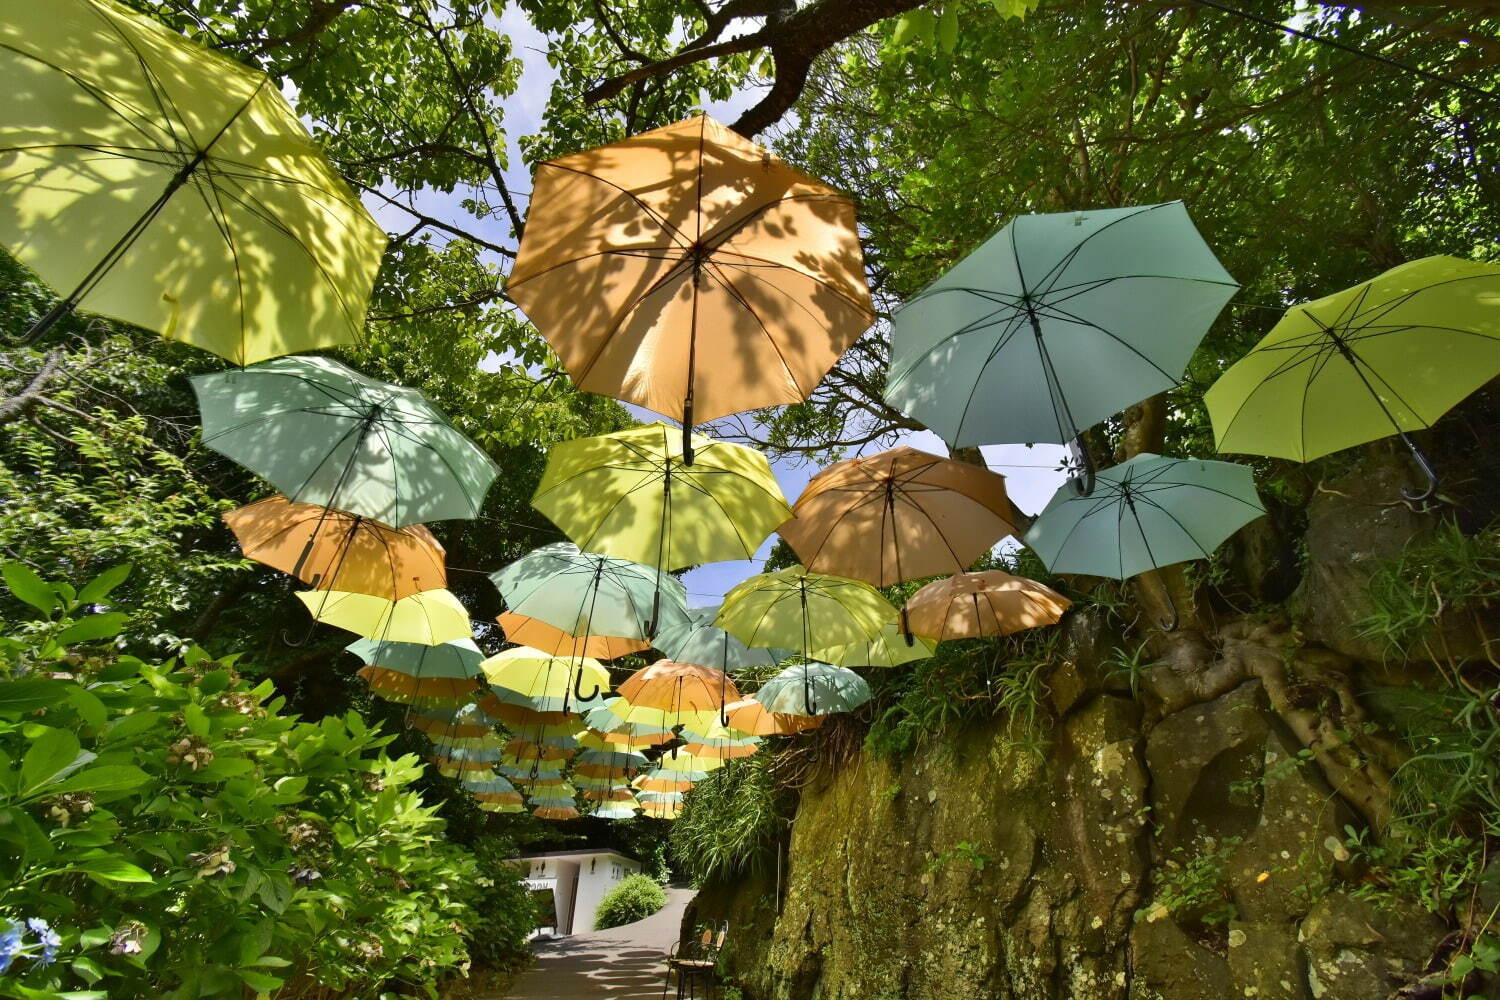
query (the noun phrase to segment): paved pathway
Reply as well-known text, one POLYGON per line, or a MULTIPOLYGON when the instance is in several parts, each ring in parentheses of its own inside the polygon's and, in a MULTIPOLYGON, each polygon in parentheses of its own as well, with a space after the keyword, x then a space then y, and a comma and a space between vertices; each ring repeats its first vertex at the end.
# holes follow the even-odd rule
POLYGON ((613 1000, 645 1000, 661 996, 665 955, 678 938, 684 908, 694 895, 693 890, 670 888, 665 908, 645 920, 609 930, 575 935, 536 945, 536 962, 513 983, 505 1000, 598 1000, 604 996, 613 1000))

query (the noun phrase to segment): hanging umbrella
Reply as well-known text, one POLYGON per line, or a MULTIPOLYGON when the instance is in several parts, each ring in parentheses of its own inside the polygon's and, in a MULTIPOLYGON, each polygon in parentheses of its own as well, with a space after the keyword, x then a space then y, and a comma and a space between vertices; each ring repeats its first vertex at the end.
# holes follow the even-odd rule
POLYGON ((676 749, 664 754, 656 763, 654 773, 661 775, 671 775, 694 776, 695 780, 701 780, 701 776, 725 766, 725 760, 714 757, 700 757, 680 749, 676 749))
MULTIPOLYGON (((1179 562, 1210 557, 1213 551, 1243 525, 1266 513, 1256 493, 1252 469, 1232 463, 1181 459, 1142 454, 1100 473, 1094 493, 1080 497, 1063 488, 1057 492, 1026 535, 1026 542, 1053 573, 1075 573, 1123 579, 1179 562)), ((1167 631, 1177 626, 1175 604, 1171 621, 1162 624, 1167 631)))
POLYGON ((515 647, 482 661, 481 668, 499 699, 506 700, 509 693, 520 695, 535 709, 550 712, 565 712, 579 703, 593 701, 610 688, 609 670, 595 660, 583 657, 567 658, 551 656, 527 647, 515 647))
POLYGON ((656 627, 685 614, 686 592, 682 582, 660 570, 627 560, 581 551, 570 542, 544 545, 489 576, 512 612, 539 619, 572 635, 586 636, 598 634, 636 639, 648 639, 656 627))
POLYGON ((473 678, 478 676, 484 655, 470 637, 434 645, 362 638, 347 646, 346 650, 358 657, 367 665, 395 671, 419 678, 441 677, 448 678, 473 678))
POLYGON ((627 750, 609 750, 585 749, 577 755, 576 762, 580 768, 585 767, 605 768, 618 772, 637 769, 648 764, 647 758, 642 754, 627 750))
POLYGON ((157 22, 107 0, 50 0, 44 3, 12 3, 0 25, 0 92, 8 95, 0 135, 0 242, 65 296, 26 336, 34 339, 78 306, 193 344, 241 365, 284 354, 358 341, 386 238, 268 77, 185 39, 157 22))
POLYGON ((599 635, 575 636, 537 619, 506 612, 496 617, 508 641, 517 645, 530 647, 552 655, 584 657, 607 660, 650 649, 649 641, 599 635))
POLYGON ((235 535, 245 556, 301 579, 314 588, 362 593, 395 600, 417 592, 447 587, 443 548, 425 526, 413 524, 399 530, 358 515, 274 497, 224 513, 223 519, 235 535))
POLYGON ((852 670, 823 663, 809 662, 790 666, 765 682, 752 697, 771 713, 802 715, 823 715, 854 710, 869 700, 871 691, 864 679, 852 670))
MULTIPOLYGON (((885 626, 876 637, 858 643, 830 646, 810 651, 809 658, 843 667, 897 667, 931 657, 935 651, 936 642, 930 639, 905 635, 897 622, 885 626)), ((902 610, 902 622, 906 620, 906 609, 902 610)))
POLYGON ((811 573, 799 565, 778 571, 754 576, 736 586, 727 594, 714 623, 750 646, 776 645, 808 651, 812 645, 845 644, 874 638, 887 623, 896 618, 896 610, 870 585, 852 580, 811 573))
POLYGON ((619 695, 631 705, 643 709, 659 709, 671 715, 675 727, 682 719, 703 713, 720 714, 724 706, 740 697, 738 690, 725 673, 712 667, 661 660, 637 671, 619 686, 619 695))
POLYGON ((1022 630, 1056 623, 1071 604, 1068 599, 1040 583, 997 570, 960 574, 928 584, 915 593, 903 608, 903 621, 913 634, 938 642, 956 639, 1007 635, 1022 630))
POLYGON ((1018 517, 1008 498, 1003 477, 978 466, 901 447, 875 455, 842 461, 816 474, 795 504, 795 517, 777 529, 809 571, 856 579, 881 587, 934 575, 965 571, 1004 537, 1018 534, 1018 517))
POLYGON ((594 818, 616 820, 633 819, 642 808, 626 788, 624 798, 616 797, 598 804, 591 813, 594 818))
POLYGON ((619 142, 538 165, 523 242, 505 288, 549 341, 579 388, 636 403, 683 422, 685 439, 692 423, 760 407, 801 402, 874 319, 851 201, 708 117, 702 115, 619 142))
POLYGON ((817 728, 823 724, 823 717, 794 713, 777 713, 769 711, 757 700, 750 698, 729 705, 725 713, 729 721, 729 727, 735 731, 759 736, 776 735, 789 735, 817 728))
POLYGON ((1420 501, 1436 495, 1437 475, 1406 433, 1431 426, 1452 407, 1500 373, 1500 266, 1439 256, 1408 262, 1350 289, 1293 307, 1251 352, 1228 369, 1204 396, 1220 451, 1274 456, 1305 462, 1339 450, 1395 434, 1401 438, 1429 480, 1427 490, 1407 498, 1420 501))
POLYGON ((710 726, 719 718, 719 708, 667 708, 636 705, 623 697, 614 700, 608 707, 609 716, 614 718, 617 723, 636 724, 646 727, 646 732, 658 728, 665 729, 669 733, 678 726, 688 724, 710 726))
POLYGON ((642 815, 654 819, 669 821, 677 819, 681 812, 681 804, 670 802, 654 802, 652 803, 642 803, 642 815))
POLYGON ((563 821, 581 818, 581 814, 576 807, 576 802, 570 798, 564 803, 552 803, 536 806, 531 813, 539 819, 554 821, 563 821))
POLYGON ((495 737, 495 720, 489 716, 475 703, 455 708, 429 708, 407 719, 407 725, 424 733, 436 740, 440 738, 450 743, 460 740, 474 741, 478 743, 495 737))
POLYGON ((907 303, 894 318, 886 401, 919 420, 953 446, 1016 442, 1069 444, 1084 430, 1132 404, 1176 385, 1201 338, 1238 287, 1198 234, 1181 201, 1166 204, 1018 217, 907 303))
POLYGON ((597 802, 611 802, 634 803, 635 797, 628 785, 619 784, 610 787, 585 789, 580 792, 582 798, 597 802))
POLYGON ((412 594, 396 602, 365 594, 323 590, 301 591, 295 593, 316 620, 353 632, 368 639, 436 645, 473 636, 468 613, 455 596, 444 588, 412 594))
POLYGON ((701 732, 684 727, 680 737, 686 742, 681 750, 696 757, 716 758, 722 760, 738 759, 750 756, 758 751, 760 740, 757 736, 746 734, 720 726, 713 726, 701 732))
POLYGON ((356 674, 368 684, 374 694, 390 701, 419 706, 435 705, 456 706, 470 702, 479 691, 478 681, 473 678, 420 678, 384 668, 367 666, 359 669, 356 674))
POLYGON ((288 499, 335 508, 398 527, 426 521, 475 518, 498 471, 488 456, 460 432, 418 391, 371 379, 335 361, 317 357, 279 358, 247 368, 191 377, 203 420, 203 443, 270 481, 288 499))
POLYGON ((520 761, 566 761, 572 759, 574 751, 563 746, 550 745, 523 738, 516 738, 506 743, 503 748, 508 758, 520 761))
POLYGON ((532 503, 582 548, 670 570, 711 562, 752 558, 762 542, 791 514, 765 456, 751 448, 693 435, 694 464, 684 464, 682 439, 663 424, 657 423, 600 436, 566 441, 553 447, 532 503))
POLYGON ((678 792, 643 792, 638 793, 637 798, 643 805, 652 804, 681 804, 684 798, 684 793, 678 792))
POLYGON ((713 624, 721 608, 714 606, 688 609, 685 616, 661 626, 654 645, 672 660, 708 666, 726 672, 760 666, 775 666, 795 653, 789 649, 748 647, 736 637, 713 624))
POLYGON ((485 712, 513 730, 561 724, 574 717, 574 713, 558 711, 540 711, 533 700, 510 691, 511 701, 503 701, 492 692, 486 692, 477 700, 485 712))
POLYGON ((693 787, 697 781, 707 777, 707 773, 703 772, 696 778, 685 778, 682 772, 667 772, 651 771, 639 776, 632 781, 631 786, 643 792, 685 792, 693 787))
POLYGON ((487 770, 489 765, 495 764, 503 758, 505 751, 499 747, 485 746, 487 747, 450 747, 437 754, 435 759, 444 764, 462 765, 464 770, 487 770))

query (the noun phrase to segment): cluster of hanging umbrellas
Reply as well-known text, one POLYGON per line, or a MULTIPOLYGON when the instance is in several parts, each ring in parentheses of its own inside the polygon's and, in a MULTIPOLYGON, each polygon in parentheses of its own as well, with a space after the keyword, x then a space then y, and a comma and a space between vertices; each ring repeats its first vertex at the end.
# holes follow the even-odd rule
MULTIPOLYGON (((568 536, 494 572, 508 648, 490 657, 475 643, 468 613, 446 587, 445 553, 425 522, 476 517, 498 469, 418 391, 377 381, 326 358, 286 354, 357 341, 386 238, 267 77, 205 50, 111 0, 61 0, 17 8, 0 26, 0 82, 14 98, 0 117, 0 241, 63 294, 27 336, 35 340, 76 307, 103 313, 219 354, 238 368, 193 379, 208 445, 270 482, 279 494, 225 515, 247 556, 295 577, 312 618, 353 632, 361 676, 433 742, 432 761, 494 812, 530 809, 541 818, 675 816, 693 782, 758 750, 763 739, 806 731, 870 698, 861 669, 903 667, 953 639, 1001 636, 1058 622, 1069 601, 1044 585, 1001 571, 968 569, 1006 537, 1028 544, 1052 572, 1127 578, 1209 554, 1263 509, 1247 466, 1145 454, 1100 471, 1081 439, 1086 428, 1178 383, 1201 338, 1237 289, 1179 203, 1019 217, 907 303, 894 319, 887 400, 956 445, 1050 442, 1073 446, 1076 472, 1025 532, 997 473, 906 447, 831 465, 789 506, 763 454, 693 432, 695 422, 804 399, 874 318, 851 200, 704 115, 539 166, 527 228, 506 289, 550 343, 577 385, 677 419, 554 447, 532 503, 568 536), (717 607, 689 609, 677 569, 749 557, 778 530, 801 563, 739 583, 717 607), (898 610, 876 589, 933 577, 898 610), (647 660, 616 685, 610 662, 647 660), (747 695, 748 678, 777 671, 747 695)), ((1500 267, 1436 256, 1403 265, 1347 291, 1293 307, 1257 347, 1225 372, 1205 397, 1220 451, 1307 460, 1395 433, 1410 447, 1436 493, 1437 474, 1409 439, 1500 371, 1500 267)))

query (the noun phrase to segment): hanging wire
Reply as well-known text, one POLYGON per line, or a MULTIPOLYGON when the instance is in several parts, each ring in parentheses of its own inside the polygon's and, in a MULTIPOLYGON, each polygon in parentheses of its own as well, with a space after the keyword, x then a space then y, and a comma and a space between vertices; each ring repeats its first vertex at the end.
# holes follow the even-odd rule
POLYGON ((1195 0, 1200 4, 1280 31, 1288 35, 1306 40, 1419 76, 1428 80, 1494 100, 1500 100, 1500 93, 1414 66, 1381 54, 1363 49, 1324 35, 1317 34, 1214 0, 1195 0))

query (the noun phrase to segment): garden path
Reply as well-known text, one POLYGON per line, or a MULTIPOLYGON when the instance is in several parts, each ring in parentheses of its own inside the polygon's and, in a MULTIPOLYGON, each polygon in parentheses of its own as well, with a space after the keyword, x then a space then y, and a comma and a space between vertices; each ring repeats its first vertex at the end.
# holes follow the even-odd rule
POLYGON ((581 934, 536 944, 536 962, 512 983, 508 993, 490 1000, 612 1000, 645 1000, 661 996, 665 955, 678 939, 683 911, 695 893, 690 889, 668 888, 668 902, 657 914, 635 923, 603 931, 581 934))

